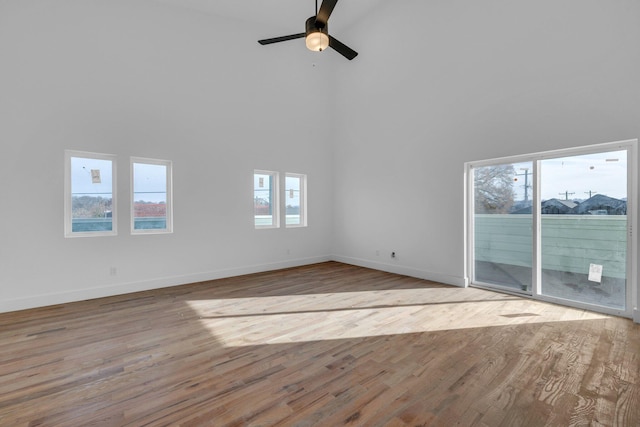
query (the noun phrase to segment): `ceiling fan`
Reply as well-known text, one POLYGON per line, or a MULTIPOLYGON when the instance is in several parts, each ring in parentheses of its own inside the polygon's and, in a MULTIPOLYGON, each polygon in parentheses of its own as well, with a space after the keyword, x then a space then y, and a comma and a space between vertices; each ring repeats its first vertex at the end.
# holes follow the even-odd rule
POLYGON ((328 46, 332 48, 349 60, 351 60, 356 57, 358 53, 328 34, 328 20, 338 0, 323 0, 319 10, 318 9, 318 1, 316 0, 316 15, 306 19, 305 32, 286 36, 260 40, 257 42, 263 45, 271 44, 301 38, 305 38, 307 48, 313 51, 324 51, 328 46))

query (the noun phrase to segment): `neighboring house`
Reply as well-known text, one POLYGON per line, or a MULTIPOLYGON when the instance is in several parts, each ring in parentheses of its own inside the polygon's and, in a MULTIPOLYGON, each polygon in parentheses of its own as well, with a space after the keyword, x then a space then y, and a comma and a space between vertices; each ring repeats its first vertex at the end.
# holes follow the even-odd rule
MULTIPOLYGON (((598 194, 582 202, 577 202, 569 200, 552 199, 546 200, 541 203, 541 214, 546 215, 550 214, 561 215, 626 215, 627 211, 627 201, 621 200, 598 194)), ((531 207, 525 207, 514 211, 510 214, 532 214, 531 207)))
POLYGON ((626 215, 627 211, 627 201, 616 199, 605 195, 597 194, 574 207, 571 213, 580 215, 589 214, 605 214, 605 210, 607 215, 626 215))
POLYGON ((135 218, 150 217, 166 217, 166 203, 150 203, 134 202, 134 214, 135 218))
POLYGON ((546 200, 541 203, 541 214, 570 214, 574 208, 579 205, 577 203, 569 200, 563 200, 552 198, 553 199, 546 200))
MULTIPOLYGON (((548 200, 542 201, 541 206, 541 214, 571 214, 573 209, 579 204, 575 202, 567 200, 561 200, 553 198, 548 200)), ((531 214, 532 210, 531 206, 527 206, 514 211, 510 214, 531 214)))

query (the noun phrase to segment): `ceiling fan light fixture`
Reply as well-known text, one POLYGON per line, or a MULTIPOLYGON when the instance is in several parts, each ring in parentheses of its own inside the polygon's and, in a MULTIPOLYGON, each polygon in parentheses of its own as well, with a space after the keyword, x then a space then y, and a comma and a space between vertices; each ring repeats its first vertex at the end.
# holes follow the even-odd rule
POLYGON ((322 51, 326 49, 329 45, 329 39, 328 35, 319 30, 306 34, 306 46, 309 50, 314 51, 322 51))
POLYGON ((315 16, 312 17, 308 18, 305 24, 305 42, 308 49, 316 52, 325 50, 329 46, 328 27, 326 24, 319 26, 315 16))

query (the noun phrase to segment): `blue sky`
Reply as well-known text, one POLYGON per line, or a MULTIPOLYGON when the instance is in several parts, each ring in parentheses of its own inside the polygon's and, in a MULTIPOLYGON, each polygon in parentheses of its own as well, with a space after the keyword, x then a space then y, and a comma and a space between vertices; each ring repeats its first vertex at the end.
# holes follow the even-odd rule
MULTIPOLYGON (((552 198, 565 199, 565 193, 569 191, 569 199, 588 199, 590 191, 592 195, 600 194, 619 199, 627 197, 627 167, 626 150, 613 152, 601 153, 542 160, 541 165, 541 194, 542 200, 547 200, 552 198)), ((524 168, 529 168, 529 174, 532 170, 532 163, 515 163, 514 167, 518 175, 513 187, 516 192, 516 200, 523 200, 524 196, 525 172, 524 168)), ((528 184, 532 185, 532 176, 528 175, 528 184)), ((529 199, 532 199, 532 189, 529 188, 529 199)))
POLYGON ((135 192, 134 197, 135 201, 143 200, 149 202, 166 202, 166 187, 167 179, 166 174, 167 170, 165 165, 160 165, 140 163, 134 163, 134 188, 135 192))
POLYGON ((73 195, 100 195, 103 197, 111 197, 112 189, 112 162, 109 160, 93 159, 87 158, 71 157, 71 171, 72 189, 73 195), (100 175, 100 182, 94 182, 92 178, 92 170, 98 170, 100 175))
MULTIPOLYGON (((300 187, 301 181, 299 177, 285 176, 285 205, 298 206, 300 205, 300 187)), ((254 173, 254 192, 255 196, 262 198, 266 200, 269 199, 269 188, 270 182, 268 174, 254 173), (262 186, 260 186, 260 180, 262 177, 262 186)))
MULTIPOLYGON (((110 198, 112 194, 112 162, 107 160, 71 157, 71 170, 72 190, 73 194, 79 196, 86 195, 110 198), (92 179, 92 171, 99 171, 99 181, 92 179)), ((134 167, 134 184, 135 192, 134 199, 155 202, 166 201, 166 166, 150 164, 136 163, 134 167)))

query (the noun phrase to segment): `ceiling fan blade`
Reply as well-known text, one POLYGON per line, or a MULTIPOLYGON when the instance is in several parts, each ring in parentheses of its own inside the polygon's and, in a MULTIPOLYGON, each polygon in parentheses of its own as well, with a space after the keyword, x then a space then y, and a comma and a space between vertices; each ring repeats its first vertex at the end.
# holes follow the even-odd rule
POLYGON ((325 27, 327 23, 330 16, 338 0, 323 0, 320 8, 316 16, 316 25, 320 24, 319 26, 320 28, 325 27))
POLYGON ((349 60, 354 59, 358 54, 357 52, 345 45, 341 42, 333 37, 329 35, 329 46, 335 50, 349 60))
POLYGON ((304 33, 300 33, 296 34, 268 39, 259 40, 258 43, 262 44, 260 45, 265 45, 275 43, 291 40, 300 38, 304 38, 306 34, 304 33))

